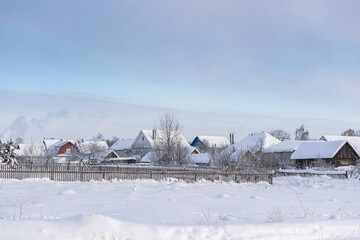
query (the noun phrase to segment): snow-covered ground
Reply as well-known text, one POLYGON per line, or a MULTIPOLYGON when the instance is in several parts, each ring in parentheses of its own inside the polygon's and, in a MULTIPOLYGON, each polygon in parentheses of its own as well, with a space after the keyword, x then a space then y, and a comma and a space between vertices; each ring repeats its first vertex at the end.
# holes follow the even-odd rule
POLYGON ((333 179, 325 176, 312 178, 286 177, 275 178, 273 186, 266 183, 250 184, 199 182, 190 184, 174 181, 164 181, 158 182, 149 180, 135 181, 90 182, 56 182, 40 179, 33 179, 21 181, 0 179, 0 239, 113 239, 287 239, 360 239, 360 181, 351 179, 343 180, 333 179))

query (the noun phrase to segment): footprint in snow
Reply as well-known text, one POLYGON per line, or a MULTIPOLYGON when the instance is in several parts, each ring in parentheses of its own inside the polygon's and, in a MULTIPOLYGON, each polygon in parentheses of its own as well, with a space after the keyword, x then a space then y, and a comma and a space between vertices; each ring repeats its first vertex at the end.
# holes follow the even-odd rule
POLYGON ((253 199, 264 199, 258 196, 253 196, 255 195, 251 196, 248 198, 253 199))
POLYGON ((59 193, 59 195, 73 195, 77 194, 74 190, 68 189, 69 190, 65 190, 59 193))
POLYGON ((226 194, 220 194, 215 197, 217 198, 230 198, 230 196, 226 194))
POLYGON ((225 221, 235 221, 239 220, 235 217, 231 215, 226 215, 228 216, 224 216, 222 220, 225 221))

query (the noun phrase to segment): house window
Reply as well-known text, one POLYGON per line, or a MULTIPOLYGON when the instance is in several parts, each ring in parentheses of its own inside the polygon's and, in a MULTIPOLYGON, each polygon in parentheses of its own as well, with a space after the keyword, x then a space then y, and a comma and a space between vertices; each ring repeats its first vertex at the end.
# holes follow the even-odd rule
POLYGON ((144 137, 142 137, 142 141, 144 141, 144 137))
POLYGON ((66 148, 66 154, 71 154, 71 148, 66 148))

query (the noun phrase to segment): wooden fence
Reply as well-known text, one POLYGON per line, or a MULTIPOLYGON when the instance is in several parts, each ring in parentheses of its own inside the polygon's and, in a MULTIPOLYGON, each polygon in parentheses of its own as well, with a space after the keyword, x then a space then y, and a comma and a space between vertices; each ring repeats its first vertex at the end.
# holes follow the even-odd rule
POLYGON ((288 176, 298 176, 305 177, 324 176, 328 176, 337 179, 345 179, 349 178, 350 174, 349 172, 337 172, 339 173, 333 172, 325 172, 327 171, 321 172, 309 172, 303 171, 305 172, 299 171, 293 171, 295 172, 287 171, 281 171, 277 170, 274 175, 275 177, 288 176))
POLYGON ((7 165, 0 165, 0 178, 12 179, 16 179, 20 180, 28 178, 48 178, 55 181, 71 181, 110 180, 114 179, 123 180, 148 179, 160 180, 169 178, 173 178, 189 182, 194 182, 202 179, 210 181, 220 180, 221 181, 233 181, 238 183, 245 182, 258 182, 263 181, 272 184, 273 173, 253 173, 227 172, 211 169, 188 169, 184 168, 132 167, 113 167, 93 166, 89 167, 85 166, 49 165, 34 165, 30 166, 22 165, 12 168, 7 165))

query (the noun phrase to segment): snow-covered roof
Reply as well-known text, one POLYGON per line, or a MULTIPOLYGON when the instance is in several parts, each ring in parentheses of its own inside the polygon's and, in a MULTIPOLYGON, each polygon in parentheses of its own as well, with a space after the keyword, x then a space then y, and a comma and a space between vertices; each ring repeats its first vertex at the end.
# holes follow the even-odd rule
POLYGON ((49 149, 53 146, 51 145, 58 144, 60 142, 70 142, 75 145, 76 141, 72 140, 55 139, 44 139, 43 142, 44 144, 46 149, 49 149))
POLYGON ((334 157, 339 150, 343 147, 346 142, 347 141, 341 140, 343 141, 315 142, 304 142, 300 144, 296 151, 292 154, 291 159, 295 160, 298 159, 330 159, 334 157))
POLYGON ((131 147, 135 139, 133 138, 128 138, 124 139, 120 139, 115 142, 110 148, 112 150, 122 150, 131 149, 131 147))
POLYGON ((202 154, 191 154, 190 157, 190 162, 196 164, 209 164, 211 160, 211 155, 208 153, 204 153, 202 154))
POLYGON ((104 154, 102 158, 106 158, 108 156, 112 153, 117 157, 115 158, 120 158, 117 153, 113 150, 106 150, 108 151, 103 151, 104 154))
POLYGON ((141 158, 140 162, 145 163, 150 163, 152 162, 154 158, 154 154, 156 153, 153 152, 148 152, 148 153, 144 155, 142 159, 141 158))
POLYGON ((339 136, 325 135, 321 137, 320 140, 327 141, 335 141, 344 140, 348 142, 354 149, 356 151, 359 156, 360 154, 360 137, 352 136, 339 136))
POLYGON ((300 144, 305 141, 295 140, 286 140, 284 141, 279 143, 263 149, 262 151, 265 153, 269 153, 284 152, 292 152, 296 150, 300 145, 300 144))
MULTIPOLYGON (((156 138, 154 139, 152 138, 153 130, 141 130, 141 131, 149 142, 152 147, 155 147, 157 142, 162 138, 165 136, 166 132, 162 130, 156 130, 156 138)), ((170 134, 178 134, 179 139, 180 143, 183 147, 190 147, 190 145, 181 132, 176 132, 174 131, 170 134)), ((139 134, 137 138, 141 135, 139 134)), ((136 140, 135 138, 135 140, 134 143, 136 140)))
POLYGON ((18 144, 18 148, 14 149, 14 153, 18 156, 24 156, 31 153, 31 154, 36 155, 41 155, 43 148, 43 144, 33 143, 29 144, 18 144))
MULTIPOLYGON (((229 140, 226 137, 222 136, 206 136, 200 135, 202 136, 197 136, 197 138, 204 144, 208 146, 206 147, 213 147, 220 148, 229 146, 230 144, 229 140)), ((195 141, 196 138, 193 140, 195 141)))
POLYGON ((229 147, 233 147, 236 150, 244 151, 245 150, 258 150, 262 148, 266 148, 272 146, 281 142, 281 141, 266 132, 259 132, 257 133, 252 133, 250 134, 246 137, 232 145, 229 147))
POLYGON ((64 141, 59 141, 51 145, 47 148, 49 150, 47 151, 53 154, 53 155, 57 155, 61 147, 68 143, 72 143, 73 145, 73 143, 69 141, 66 141, 62 140, 64 141))

